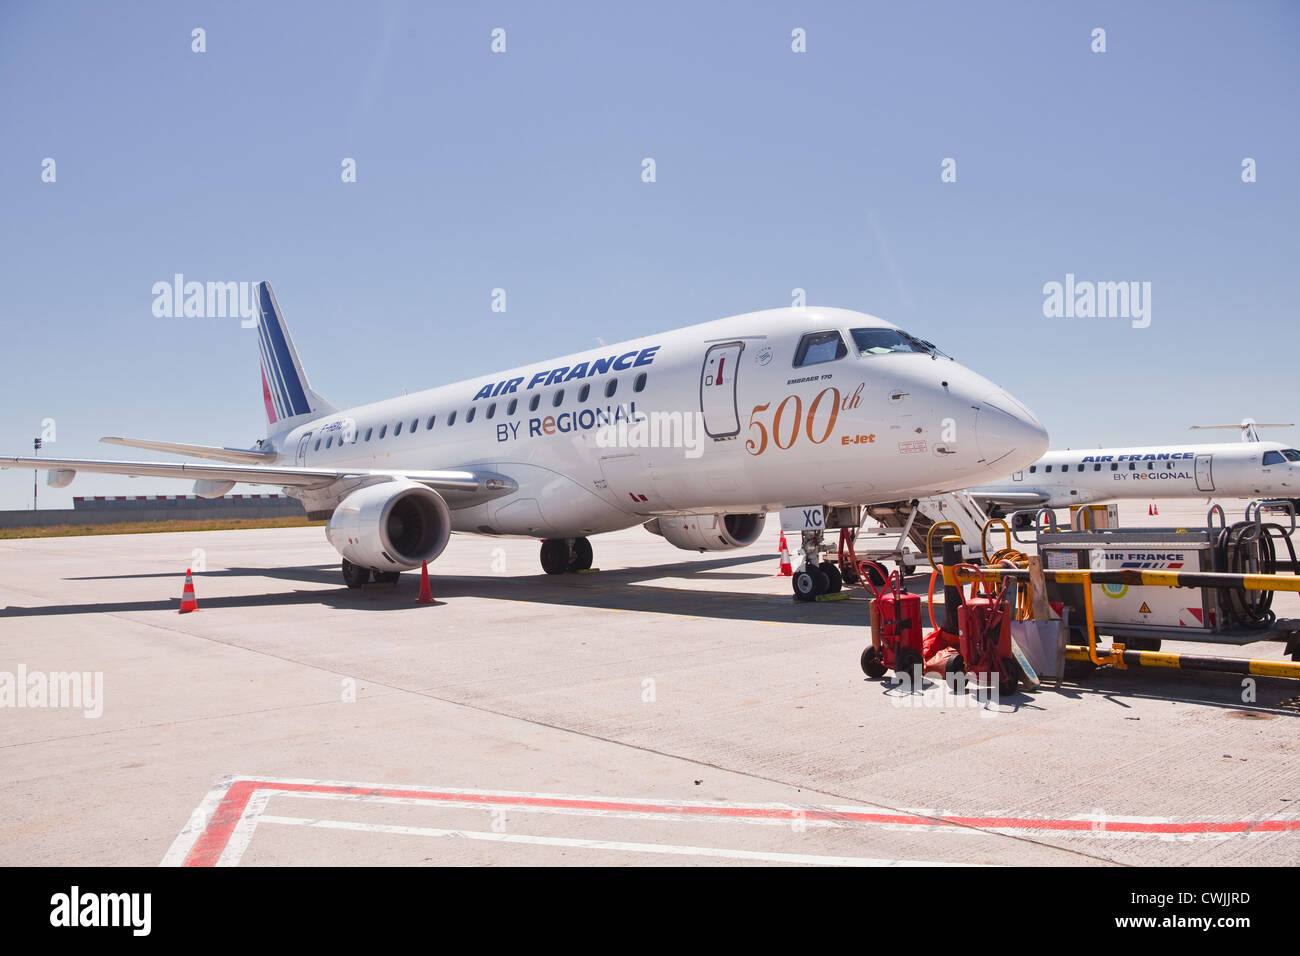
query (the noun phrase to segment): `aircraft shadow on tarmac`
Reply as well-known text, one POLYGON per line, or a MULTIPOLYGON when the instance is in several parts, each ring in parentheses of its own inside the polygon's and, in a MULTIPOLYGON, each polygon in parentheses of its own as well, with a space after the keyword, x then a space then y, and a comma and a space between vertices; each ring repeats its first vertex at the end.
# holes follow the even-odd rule
MULTIPOLYGON (((724 569, 760 560, 751 555, 596 572, 589 575, 430 575, 436 605, 461 597, 700 618, 861 628, 864 643, 869 640, 864 590, 853 589, 858 600, 826 603, 798 603, 785 594, 765 595, 641 584, 637 582, 707 570, 706 579, 759 579, 772 576, 767 571, 718 573, 724 569)), ((1078 681, 1066 681, 1057 692, 1051 682, 1026 694, 1023 690, 1000 703, 1018 709, 1042 695, 1060 694, 1073 699, 1101 696, 1115 704, 1122 720, 1127 699, 1147 699, 1206 705, 1256 719, 1300 716, 1297 683, 1283 678, 1257 677, 1257 701, 1241 701, 1242 677, 1234 675, 1163 670, 1159 674, 1102 669, 1078 681)), ((372 586, 352 591, 341 584, 337 566, 332 564, 269 568, 232 567, 196 574, 200 610, 315 604, 352 610, 393 611, 412 609, 419 584, 419 574, 404 574, 396 586, 372 586), (294 590, 223 597, 204 596, 203 580, 256 578, 300 584, 326 585, 328 589, 294 590)), ((70 581, 149 579, 174 580, 176 596, 147 600, 2 608, 0 618, 177 610, 183 576, 172 572, 66 578, 70 581)), ((925 592, 929 575, 920 575, 907 581, 909 590, 925 592)), ((846 665, 850 672, 857 671, 855 660, 846 665)))
MULTIPOLYGON (((865 627, 866 609, 862 600, 808 604, 794 602, 792 595, 759 595, 703 589, 669 587, 637 582, 706 571, 706 579, 745 580, 772 577, 771 572, 727 572, 722 569, 757 561, 753 555, 605 571, 579 575, 550 576, 540 573, 526 576, 430 574, 435 603, 466 597, 564 606, 732 620, 865 627)), ((337 568, 333 564, 270 568, 233 567, 195 574, 199 610, 313 604, 357 610, 393 611, 411 608, 418 590, 419 574, 405 573, 396 586, 372 585, 355 591, 342 585, 337 568), (258 578, 302 584, 335 585, 330 589, 294 590, 219 597, 203 595, 204 580, 258 578)), ((175 581, 176 595, 153 600, 69 604, 27 607, 12 605, 0 610, 0 617, 33 617, 178 609, 183 576, 173 573, 90 576, 64 579, 74 581, 154 579, 175 581)))

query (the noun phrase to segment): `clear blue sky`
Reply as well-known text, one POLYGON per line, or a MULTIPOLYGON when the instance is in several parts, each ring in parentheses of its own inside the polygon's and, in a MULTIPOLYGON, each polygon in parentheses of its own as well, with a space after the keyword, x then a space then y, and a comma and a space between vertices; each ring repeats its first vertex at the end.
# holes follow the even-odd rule
MULTIPOLYGON (((806 288, 809 303, 863 309, 925 336, 1023 399, 1045 421, 1055 447, 1187 440, 1192 422, 1298 419, 1296 279, 1300 278, 1300 3, 660 3, 370 4, 8 2, 0 6, 0 325, 0 454, 25 454, 46 416, 58 424, 53 456, 130 457, 96 439, 106 434, 243 445, 264 434, 255 334, 232 319, 154 318, 151 286, 179 272, 197 281, 272 280, 315 388, 338 405, 373 400, 587 347, 746 311, 789 304, 792 288, 806 288), (1095 281, 1150 281, 1153 321, 1044 319, 1042 285, 1070 273, 1095 281), (356 158, 358 183, 339 182, 342 158, 356 158), (490 312, 492 288, 507 289, 508 312, 490 312), (640 181, 642 157, 657 160, 657 183, 640 181), (507 53, 490 52, 492 28, 507 30, 507 53), (957 183, 939 182, 944 157, 957 160, 957 183), (1092 28, 1106 29, 1107 53, 1090 52, 1092 28), (206 29, 207 53, 191 53, 192 28, 206 29), (793 28, 807 30, 807 53, 790 52, 793 28), (1243 184, 1240 162, 1256 158, 1258 182, 1243 184), (43 158, 56 159, 57 182, 41 182, 43 158)), ((185 493, 187 483, 82 475, 65 492, 42 488, 41 507, 69 506, 72 494, 185 493)), ((31 473, 0 472, 0 508, 30 507, 31 473)))

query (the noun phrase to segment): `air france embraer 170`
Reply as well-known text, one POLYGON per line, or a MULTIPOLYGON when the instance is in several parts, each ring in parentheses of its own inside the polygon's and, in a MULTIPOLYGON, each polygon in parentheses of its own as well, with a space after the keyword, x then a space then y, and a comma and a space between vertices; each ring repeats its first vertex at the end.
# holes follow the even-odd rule
POLYGON ((641 524, 683 550, 718 551, 744 547, 759 538, 767 512, 785 507, 870 504, 944 493, 1028 465, 1046 450, 1046 433, 1035 417, 1007 392, 915 337, 864 313, 832 308, 783 308, 736 316, 345 410, 337 410, 311 388, 270 285, 257 285, 258 329, 267 436, 248 449, 109 437, 106 442, 225 463, 168 463, 74 459, 0 458, 0 466, 48 468, 50 485, 65 487, 78 472, 196 479, 195 494, 217 498, 239 483, 279 486, 302 502, 310 517, 328 518, 326 537, 341 554, 344 580, 351 587, 386 579, 439 557, 453 532, 541 538, 541 566, 552 575, 592 567, 591 535, 641 524))
MULTIPOLYGON (((1227 497, 1254 497, 1300 499, 1300 451, 1277 442, 1264 442, 1243 422, 1243 442, 1119 448, 1105 448, 1050 452, 1033 464, 997 484, 969 488, 969 494, 992 511, 1007 512, 1019 509, 1052 508, 1130 498, 1227 497)), ((1029 522, 1028 514, 1017 518, 1022 525, 1029 522)))

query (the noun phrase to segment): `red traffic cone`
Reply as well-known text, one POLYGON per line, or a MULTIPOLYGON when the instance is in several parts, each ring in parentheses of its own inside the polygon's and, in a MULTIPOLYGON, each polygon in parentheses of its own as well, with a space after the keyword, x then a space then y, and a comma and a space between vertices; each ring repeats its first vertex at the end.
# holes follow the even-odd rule
POLYGON ((783 530, 780 534, 779 546, 780 558, 780 565, 779 576, 792 576, 792 569, 789 551, 783 530))
POLYGON ((179 613, 197 612, 199 609, 196 602, 195 593, 192 578, 191 569, 187 569, 179 613))
POLYGON ((1157 516, 1159 515, 1158 506, 1154 504, 1153 503, 1152 508, 1153 514, 1157 516))
POLYGON ((422 563, 421 582, 419 594, 416 603, 427 604, 432 604, 436 603, 432 595, 426 560, 422 563))
POLYGON ((1154 515, 1154 506, 1150 504, 1149 503, 1148 510, 1148 515, 1150 516, 1154 515))

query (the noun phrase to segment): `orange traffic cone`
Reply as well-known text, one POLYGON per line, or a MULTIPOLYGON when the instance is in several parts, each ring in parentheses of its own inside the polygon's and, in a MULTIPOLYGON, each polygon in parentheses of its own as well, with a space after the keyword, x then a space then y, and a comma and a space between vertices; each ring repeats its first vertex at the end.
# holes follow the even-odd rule
POLYGON ((192 578, 191 569, 187 568, 185 580, 179 613, 197 612, 199 609, 196 602, 194 589, 192 578))
POLYGON ((790 555, 783 530, 780 534, 779 546, 780 558, 780 565, 779 576, 792 576, 792 569, 790 555))
POLYGON ((427 604, 432 604, 436 603, 432 595, 427 566, 427 562, 423 562, 422 566, 420 590, 416 603, 427 604))

